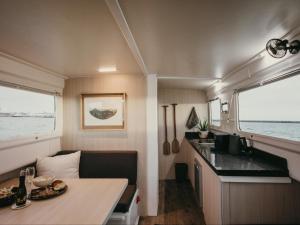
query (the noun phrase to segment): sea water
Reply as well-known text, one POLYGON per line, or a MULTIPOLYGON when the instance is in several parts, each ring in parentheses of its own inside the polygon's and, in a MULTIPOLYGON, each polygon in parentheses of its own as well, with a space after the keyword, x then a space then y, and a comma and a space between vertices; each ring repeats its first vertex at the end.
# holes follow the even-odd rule
MULTIPOLYGON (((35 117, 0 117, 0 141, 18 138, 26 137, 39 134, 48 134, 55 130, 55 118, 35 117)), ((260 121, 261 122, 253 121, 246 121, 248 122, 240 121, 240 128, 242 131, 259 134, 291 140, 300 141, 300 122, 278 122, 274 121, 270 122, 264 121, 266 122, 260 121)))
POLYGON ((0 141, 13 139, 18 138, 31 137, 29 136, 40 134, 48 134, 54 131, 55 127, 55 118, 37 117, 0 117, 0 141))
POLYGON ((297 141, 300 141, 300 122, 290 122, 270 121, 272 122, 264 121, 246 121, 248 122, 241 121, 240 124, 240 128, 241 130, 246 132, 259 134, 280 138, 297 141))

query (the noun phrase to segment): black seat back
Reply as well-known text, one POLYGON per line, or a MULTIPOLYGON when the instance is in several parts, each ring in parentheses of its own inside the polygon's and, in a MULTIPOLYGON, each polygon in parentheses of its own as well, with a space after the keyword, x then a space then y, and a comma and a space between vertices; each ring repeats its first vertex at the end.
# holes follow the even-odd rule
MULTIPOLYGON (((135 185, 137 181, 137 151, 81 151, 81 156, 80 160, 79 173, 80 178, 127 178, 130 185, 135 185)), ((76 151, 61 151, 56 154, 58 155, 62 155, 75 152, 76 151)))

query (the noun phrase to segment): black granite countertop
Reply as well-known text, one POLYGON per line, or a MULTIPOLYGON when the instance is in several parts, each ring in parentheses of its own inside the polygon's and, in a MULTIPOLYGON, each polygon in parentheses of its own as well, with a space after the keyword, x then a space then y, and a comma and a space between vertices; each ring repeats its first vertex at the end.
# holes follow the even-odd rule
POLYGON ((287 166, 287 160, 281 157, 253 148, 253 153, 250 155, 233 155, 226 152, 218 152, 209 146, 205 147, 199 143, 199 139, 194 139, 190 137, 186 137, 192 146, 207 163, 213 170, 217 175, 224 176, 249 176, 272 177, 289 177, 289 172, 287 166))

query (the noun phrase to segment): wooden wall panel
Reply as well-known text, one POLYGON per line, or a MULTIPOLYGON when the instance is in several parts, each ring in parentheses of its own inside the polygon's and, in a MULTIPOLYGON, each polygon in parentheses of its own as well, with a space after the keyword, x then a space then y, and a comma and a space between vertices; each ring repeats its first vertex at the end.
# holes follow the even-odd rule
POLYGON ((176 110, 177 136, 177 138, 180 144, 183 140, 185 132, 188 130, 185 126, 187 120, 191 110, 194 105, 198 115, 201 119, 208 118, 207 110, 206 97, 204 92, 198 90, 182 89, 166 89, 158 88, 158 124, 159 128, 158 132, 159 138, 159 174, 161 180, 168 179, 175 179, 175 174, 174 163, 179 162, 187 162, 187 156, 186 151, 183 150, 176 154, 164 155, 162 149, 163 144, 164 140, 164 129, 163 110, 162 105, 170 105, 167 109, 168 133, 168 139, 171 144, 174 137, 173 132, 173 110, 170 104, 177 103, 176 110))
MULTIPOLYGON (((64 122, 62 144, 62 148, 66 150, 76 149, 83 150, 138 150, 138 181, 141 192, 142 201, 146 198, 145 190, 146 176, 145 158, 146 144, 146 80, 144 76, 140 75, 100 75, 99 77, 89 78, 79 78, 67 80, 63 95, 64 99, 63 110, 64 108, 64 122), (80 129, 80 93, 121 93, 125 92, 127 94, 127 126, 126 130, 117 131, 99 130, 90 131, 80 129)), ((145 211, 143 208, 142 215, 145 211)), ((145 200, 141 203, 144 204, 145 200)))

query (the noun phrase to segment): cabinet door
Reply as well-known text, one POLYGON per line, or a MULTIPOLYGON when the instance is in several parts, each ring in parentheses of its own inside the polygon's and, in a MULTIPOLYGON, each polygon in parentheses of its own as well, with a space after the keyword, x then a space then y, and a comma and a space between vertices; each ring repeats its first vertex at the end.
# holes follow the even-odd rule
POLYGON ((297 201, 297 191, 300 193, 299 189, 300 185, 294 182, 290 184, 264 183, 230 183, 228 195, 229 195, 230 223, 233 224, 299 224, 300 221, 298 216, 299 214, 299 209, 297 205, 300 201, 300 197, 297 201))
POLYGON ((188 139, 187 141, 184 137, 181 147, 183 151, 186 151, 187 155, 188 173, 188 177, 193 187, 194 188, 195 188, 194 183, 194 151, 195 151, 191 145, 189 144, 188 139))
POLYGON ((215 173, 199 155, 196 155, 197 160, 200 162, 202 169, 202 186, 203 194, 202 192, 203 200, 203 211, 205 219, 206 224, 213 225, 218 225, 222 224, 221 213, 221 202, 222 204, 221 195, 221 182, 218 177, 215 173))

